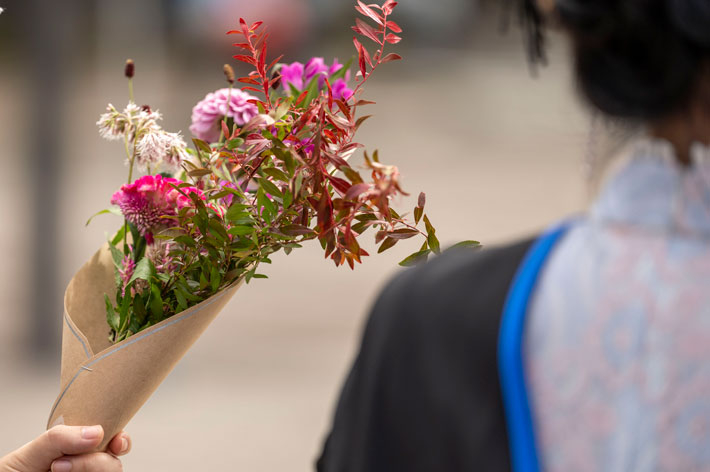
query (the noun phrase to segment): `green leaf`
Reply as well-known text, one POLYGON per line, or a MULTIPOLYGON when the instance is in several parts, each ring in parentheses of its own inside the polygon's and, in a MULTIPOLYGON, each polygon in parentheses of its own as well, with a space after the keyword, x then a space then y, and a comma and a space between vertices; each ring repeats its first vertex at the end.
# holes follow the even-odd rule
POLYGON ((290 225, 285 225, 280 228, 281 232, 287 235, 292 236, 311 235, 316 233, 313 230, 305 226, 296 224, 292 224, 290 225))
POLYGON ((121 210, 116 207, 112 207, 112 208, 102 210, 96 213, 90 217, 87 221, 85 225, 88 226, 94 218, 100 215, 107 214, 113 214, 117 215, 122 216, 121 210))
POLYGON ((479 241, 467 240, 466 241, 462 241, 453 245, 450 249, 457 248, 473 248, 477 249, 482 247, 479 241))
POLYGON ((423 208, 422 208, 418 206, 416 208, 415 206, 414 212, 415 224, 418 224, 421 219, 421 218, 423 215, 423 208))
POLYGON ((192 139, 192 140, 196 148, 208 154, 208 155, 212 153, 212 149, 210 148, 209 144, 202 140, 195 138, 192 139))
POLYGON ((217 266, 213 264, 210 274, 210 285, 213 292, 215 292, 218 290, 221 280, 221 278, 219 270, 217 266))
POLYGON ((226 243, 229 238, 226 230, 219 220, 215 218, 210 218, 208 221, 208 225, 212 234, 222 243, 226 243))
POLYGON ((239 236, 253 233, 255 230, 253 227, 249 226, 237 225, 239 226, 234 226, 228 229, 227 232, 232 235, 239 236))
POLYGON ((426 215, 424 215, 423 218, 426 227, 427 235, 427 239, 429 246, 436 254, 440 254, 440 244, 435 234, 435 230, 433 226, 426 215))
POLYGON ((381 253, 394 246, 398 241, 398 240, 387 237, 383 241, 378 250, 378 253, 381 253))
POLYGON ((159 286, 156 284, 151 284, 150 309, 151 314, 150 318, 151 322, 155 323, 159 322, 163 320, 163 301, 161 295, 159 286))
POLYGON ((150 282, 152 276, 154 276, 156 272, 154 265, 148 257, 144 257, 139 260, 137 264, 134 272, 128 283, 129 286, 133 282, 138 279, 142 279, 150 282))
POLYGON ((283 197, 281 190, 272 182, 265 178, 257 179, 257 183, 263 188, 265 192, 279 198, 283 197))
POLYGON ((122 251, 121 251, 112 244, 109 244, 109 249, 110 249, 115 268, 119 270, 123 269, 123 263, 124 255, 122 251))
POLYGON ((278 181, 284 182, 288 182, 289 181, 289 177, 281 170, 273 167, 271 167, 263 169, 264 174, 265 174, 277 180, 278 181))
POLYGON ((240 138, 235 138, 230 140, 226 143, 229 150, 233 150, 238 148, 244 143, 244 139, 240 138))
POLYGON ((318 82, 319 76, 315 75, 306 87, 307 93, 301 105, 306 109, 311 103, 320 93, 318 82))
POLYGON ((120 320, 119 316, 115 311, 113 305, 108 296, 109 295, 104 294, 105 300, 107 319, 108 324, 114 331, 118 331, 118 327, 120 320))
POLYGON ((263 212, 262 216, 267 223, 271 223, 276 213, 276 207, 274 203, 267 197, 264 191, 262 186, 260 186, 257 191, 257 201, 259 206, 263 208, 263 212))
POLYGON ((250 213, 244 211, 244 206, 240 204, 234 204, 229 207, 225 216, 227 221, 234 222, 239 219, 247 218, 251 218, 250 213))
POLYGON ((181 291, 176 289, 172 292, 174 293, 180 310, 183 311, 187 309, 188 305, 184 295, 183 295, 181 291))
POLYGON ((284 209, 288 209, 291 205, 293 201, 293 196, 289 188, 284 189, 283 198, 283 205, 284 209))
POLYGON ((399 263, 400 266, 413 266, 426 261, 428 256, 433 250, 428 249, 416 252, 410 255, 400 262, 399 263))
POLYGON ((120 227, 116 234, 110 242, 111 245, 116 245, 121 241, 123 240, 125 235, 126 230, 126 226, 125 224, 120 227))

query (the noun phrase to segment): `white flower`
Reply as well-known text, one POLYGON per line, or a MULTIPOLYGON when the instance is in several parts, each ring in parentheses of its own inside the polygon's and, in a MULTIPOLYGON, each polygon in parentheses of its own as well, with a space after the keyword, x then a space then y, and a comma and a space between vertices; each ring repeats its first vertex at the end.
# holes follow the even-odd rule
POLYGON ((147 132, 139 140, 136 147, 136 161, 139 167, 144 170, 150 168, 154 168, 163 160, 167 153, 170 141, 165 132, 147 132))
POLYGON ((127 123, 126 118, 120 114, 112 104, 108 104, 106 113, 100 115, 100 117, 96 124, 98 126, 101 137, 110 140, 117 140, 122 138, 125 132, 127 123))
POLYGON ((180 133, 166 133, 168 141, 167 152, 164 159, 164 164, 168 167, 174 170, 177 170, 181 168, 182 162, 188 158, 188 154, 186 150, 186 144, 180 133))
POLYGON ((2 14, 4 10, 1 6, 0 9, 0 14, 2 14))

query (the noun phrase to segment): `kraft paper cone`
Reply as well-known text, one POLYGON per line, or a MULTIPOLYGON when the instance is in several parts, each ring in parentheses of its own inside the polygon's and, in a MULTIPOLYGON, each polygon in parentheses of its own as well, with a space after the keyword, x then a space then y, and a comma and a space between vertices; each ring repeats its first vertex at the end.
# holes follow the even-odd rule
POLYGON ((241 284, 241 280, 212 297, 116 344, 111 344, 108 339, 109 329, 106 319, 104 293, 112 297, 116 294, 113 262, 108 247, 103 247, 85 264, 70 282, 65 293, 64 310, 60 392, 50 414, 48 428, 58 424, 79 425, 102 425, 105 433, 104 440, 97 450, 104 450, 109 440, 122 430, 226 304, 241 284))

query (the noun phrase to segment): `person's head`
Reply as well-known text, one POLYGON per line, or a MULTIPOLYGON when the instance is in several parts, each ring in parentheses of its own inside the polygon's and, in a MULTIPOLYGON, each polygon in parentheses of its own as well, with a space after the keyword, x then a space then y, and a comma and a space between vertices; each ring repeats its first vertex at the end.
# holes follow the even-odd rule
POLYGON ((681 149, 692 140, 710 143, 710 0, 521 0, 527 9, 536 8, 536 17, 528 17, 537 27, 545 16, 567 33, 572 42, 577 80, 582 93, 593 106, 607 116, 642 123, 673 141, 681 149))

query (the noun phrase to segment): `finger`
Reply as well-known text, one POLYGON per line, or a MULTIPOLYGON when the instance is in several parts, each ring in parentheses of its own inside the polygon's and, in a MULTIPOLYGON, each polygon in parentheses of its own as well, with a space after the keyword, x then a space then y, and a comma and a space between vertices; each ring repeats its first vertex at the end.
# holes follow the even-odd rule
POLYGON ((121 462, 115 456, 105 453, 93 453, 89 454, 84 454, 76 456, 66 456, 54 461, 51 467, 51 472, 121 472, 123 469, 121 462))
POLYGON ((121 432, 115 436, 108 444, 108 452, 116 456, 124 455, 130 452, 131 446, 131 440, 129 435, 125 432, 121 432))
POLYGON ((18 462, 25 464, 28 470, 48 470, 54 460, 65 455, 72 455, 85 453, 93 451, 100 443, 104 434, 101 426, 86 426, 88 427, 59 425, 52 428, 14 453, 18 462))

